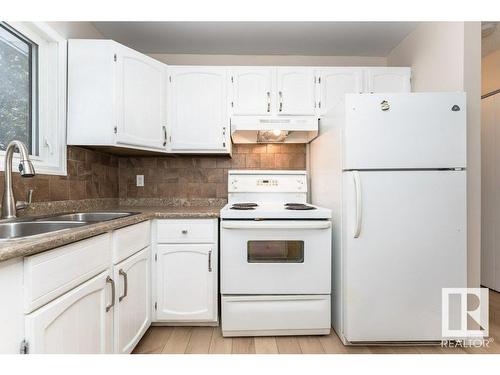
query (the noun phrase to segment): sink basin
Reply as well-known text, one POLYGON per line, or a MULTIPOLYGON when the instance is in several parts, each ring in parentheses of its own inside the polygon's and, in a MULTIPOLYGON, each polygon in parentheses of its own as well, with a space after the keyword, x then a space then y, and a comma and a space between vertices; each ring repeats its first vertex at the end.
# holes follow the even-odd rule
POLYGON ((68 221, 72 222, 77 221, 82 221, 92 223, 112 220, 114 219, 121 218, 137 214, 136 212, 81 212, 79 213, 65 214, 56 216, 52 216, 47 218, 38 219, 38 221, 68 221))
POLYGON ((87 222, 79 221, 68 222, 58 221, 54 222, 46 221, 43 222, 39 221, 34 221, 26 222, 20 221, 22 222, 14 222, 0 223, 0 241, 23 238, 44 234, 61 230, 79 227, 89 224, 87 222))

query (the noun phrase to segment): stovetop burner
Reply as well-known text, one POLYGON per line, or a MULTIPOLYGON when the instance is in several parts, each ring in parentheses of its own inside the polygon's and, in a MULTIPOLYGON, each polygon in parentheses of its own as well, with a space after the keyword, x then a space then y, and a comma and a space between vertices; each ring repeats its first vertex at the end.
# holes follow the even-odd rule
POLYGON ((253 203, 235 203, 229 208, 237 210, 254 210, 258 205, 259 204, 253 203))
POLYGON ((314 210, 317 208, 315 207, 300 203, 286 203, 285 205, 285 209, 290 210, 314 210))

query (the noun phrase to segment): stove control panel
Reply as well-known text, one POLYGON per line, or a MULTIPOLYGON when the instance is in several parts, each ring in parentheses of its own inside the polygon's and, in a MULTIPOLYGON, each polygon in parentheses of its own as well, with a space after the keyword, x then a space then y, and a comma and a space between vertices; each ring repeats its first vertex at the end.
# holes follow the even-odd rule
POLYGON ((228 176, 228 192, 268 193, 307 193, 307 175, 305 171, 229 171, 228 176))
POLYGON ((258 179, 257 182, 257 186, 278 186, 278 180, 276 179, 258 179))

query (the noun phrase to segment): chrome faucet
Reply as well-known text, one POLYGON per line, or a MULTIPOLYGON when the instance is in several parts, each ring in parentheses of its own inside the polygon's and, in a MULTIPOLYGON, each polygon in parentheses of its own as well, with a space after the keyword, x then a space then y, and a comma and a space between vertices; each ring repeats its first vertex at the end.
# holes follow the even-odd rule
POLYGON ((31 177, 35 176, 35 170, 29 158, 29 152, 25 144, 17 140, 13 140, 8 145, 5 152, 4 184, 4 188, 1 209, 1 214, 0 219, 8 219, 17 217, 17 209, 26 208, 31 202, 32 190, 30 190, 28 197, 28 202, 19 202, 16 204, 12 188, 12 161, 14 152, 16 148, 19 150, 20 156, 20 160, 18 168, 21 177, 31 177))

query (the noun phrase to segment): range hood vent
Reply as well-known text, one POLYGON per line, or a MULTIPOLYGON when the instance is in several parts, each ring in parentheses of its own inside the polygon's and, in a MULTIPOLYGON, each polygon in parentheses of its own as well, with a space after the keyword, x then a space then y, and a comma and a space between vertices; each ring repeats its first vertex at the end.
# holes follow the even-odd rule
POLYGON ((249 116, 233 116, 231 119, 231 136, 233 143, 237 144, 248 143, 308 143, 318 136, 319 126, 319 118, 311 116, 267 117, 249 116))

